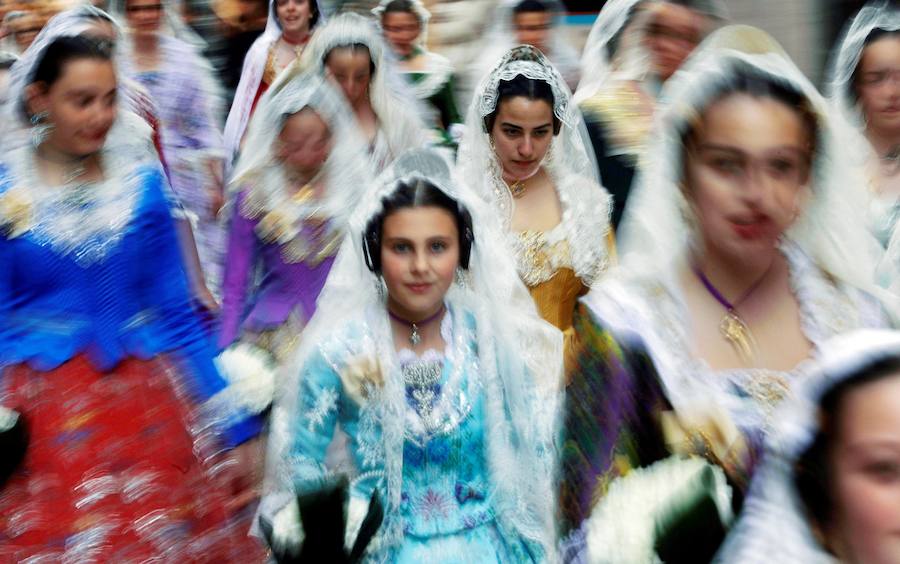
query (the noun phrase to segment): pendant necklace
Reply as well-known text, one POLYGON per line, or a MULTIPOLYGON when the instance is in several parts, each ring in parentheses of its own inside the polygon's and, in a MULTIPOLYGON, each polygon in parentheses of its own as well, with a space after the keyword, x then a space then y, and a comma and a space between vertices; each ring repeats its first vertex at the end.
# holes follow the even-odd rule
POLYGON ((739 299, 733 303, 726 299, 721 293, 711 282, 698 266, 693 265, 692 269, 710 295, 722 305, 726 312, 719 325, 719 332, 733 348, 741 359, 748 362, 753 360, 756 344, 748 325, 738 314, 737 309, 757 288, 765 278, 771 268, 767 271, 743 293, 739 299))
POLYGON ((412 346, 416 346, 420 343, 422 339, 418 329, 424 326, 440 317, 445 312, 445 307, 442 305, 440 309, 434 314, 425 319, 415 322, 410 321, 396 315, 388 309, 388 313, 391 318, 396 321, 410 326, 411 334, 410 332, 409 341, 412 346))
POLYGON ((513 198, 518 199, 522 197, 525 193, 527 189, 526 180, 517 180, 508 185, 509 190, 513 198))

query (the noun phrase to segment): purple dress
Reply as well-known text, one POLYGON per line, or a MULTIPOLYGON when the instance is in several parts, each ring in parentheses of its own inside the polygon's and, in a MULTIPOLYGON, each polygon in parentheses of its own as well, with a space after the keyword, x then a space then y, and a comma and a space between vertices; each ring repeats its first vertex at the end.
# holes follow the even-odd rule
MULTIPOLYGON (((265 339, 258 343, 279 358, 283 355, 271 349, 273 345, 281 348, 287 340, 296 339, 302 327, 314 314, 317 298, 324 284, 334 259, 334 252, 323 258, 313 253, 301 258, 286 252, 283 245, 261 241, 255 230, 263 215, 249 219, 243 205, 246 195, 245 191, 236 198, 228 236, 227 257, 223 287, 223 302, 218 345, 223 349, 245 336, 251 336, 255 339, 260 335, 274 332, 291 333, 275 339, 265 339)), ((316 237, 316 228, 307 225, 302 234, 314 241, 316 237)))

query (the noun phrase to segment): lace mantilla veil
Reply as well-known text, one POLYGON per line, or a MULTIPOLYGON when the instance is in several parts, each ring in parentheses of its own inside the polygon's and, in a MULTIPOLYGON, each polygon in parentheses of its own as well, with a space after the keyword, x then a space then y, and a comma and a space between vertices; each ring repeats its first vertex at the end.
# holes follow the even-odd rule
POLYGON ((261 99, 248 128, 245 147, 254 149, 242 151, 237 161, 228 191, 229 206, 239 191, 247 190, 247 203, 259 211, 279 210, 291 216, 286 218, 294 227, 291 234, 296 234, 302 227, 303 221, 313 214, 329 218, 331 231, 346 229, 350 215, 358 202, 364 197, 367 184, 372 177, 363 141, 356 131, 351 112, 340 93, 321 75, 310 73, 292 73, 275 82, 261 99), (299 112, 305 108, 310 108, 325 122, 331 133, 331 150, 321 172, 326 189, 320 197, 297 205, 287 189, 289 182, 284 169, 274 158, 280 133, 288 117, 299 112))
POLYGON ((730 26, 713 33, 666 84, 662 94, 662 109, 656 117, 648 153, 655 156, 639 174, 619 232, 620 267, 641 275, 655 276, 661 266, 685 259, 694 241, 689 221, 689 205, 680 188, 683 150, 681 136, 690 121, 696 118, 714 95, 733 80, 738 69, 749 69, 796 89, 806 98, 818 121, 817 150, 812 164, 811 195, 798 218, 785 236, 799 246, 821 270, 837 280, 879 297, 893 319, 897 319, 894 300, 874 285, 874 274, 883 254, 877 241, 868 231, 862 203, 867 201, 866 186, 861 170, 842 156, 849 143, 865 143, 839 119, 835 117, 828 104, 774 40, 762 31, 748 26, 730 26))
POLYGON ((481 80, 467 114, 464 134, 460 144, 458 164, 459 174, 474 189, 475 193, 494 208, 505 231, 509 231, 514 202, 511 192, 502 178, 502 168, 495 153, 489 133, 485 129, 484 118, 494 112, 498 103, 499 81, 509 81, 520 75, 535 80, 544 81, 550 86, 554 99, 554 113, 561 123, 560 133, 554 137, 542 164, 548 171, 563 207, 563 222, 572 222, 576 236, 570 240, 575 270, 589 285, 596 275, 596 265, 605 261, 610 208, 609 196, 599 183, 599 175, 593 151, 580 111, 572 102, 571 92, 559 73, 542 53, 533 47, 522 45, 507 52, 481 80))
POLYGON ((391 547, 403 539, 400 512, 404 439, 406 431, 404 383, 396 353, 381 280, 367 269, 361 245, 366 224, 381 210, 383 198, 393 193, 399 182, 424 178, 466 207, 473 216, 474 243, 465 282, 453 284, 445 299, 451 312, 471 314, 474 322, 462 339, 454 335, 450 356, 461 354, 468 338, 476 340, 480 381, 485 399, 487 456, 493 479, 493 504, 500 526, 542 545, 547 554, 554 554, 554 481, 556 428, 562 373, 562 341, 560 333, 539 318, 529 294, 520 281, 510 258, 496 242, 496 222, 484 216, 489 214, 463 183, 452 176, 448 163, 434 150, 417 150, 402 155, 381 176, 351 218, 351 227, 318 301, 317 310, 306 329, 294 363, 290 365, 273 411, 266 484, 261 513, 271 516, 287 503, 296 488, 315 487, 315 477, 302 474, 311 466, 324 470, 320 461, 291 459, 291 424, 298 416, 300 388, 304 366, 313 356, 337 349, 353 353, 352 358, 332 359, 335 370, 342 371, 351 360, 364 358, 379 365, 380 384, 369 387, 367 399, 360 406, 360 429, 378 429, 379 433, 360 432, 359 448, 366 456, 355 484, 377 482, 382 488, 386 516, 373 547, 391 547), (343 343, 347 328, 354 328, 352 343, 343 343))
POLYGON ((900 333, 884 330, 863 330, 833 338, 822 349, 827 352, 819 362, 817 369, 779 409, 774 420, 778 422, 767 439, 765 457, 756 473, 739 520, 727 538, 715 561, 724 563, 737 562, 752 564, 789 564, 801 562, 811 564, 835 564, 839 561, 824 549, 810 526, 804 506, 795 485, 795 468, 799 459, 814 440, 820 429, 819 404, 825 394, 852 376, 883 360, 900 357, 900 333))
POLYGON ((386 136, 387 154, 374 154, 374 161, 385 166, 404 150, 426 146, 431 139, 426 123, 427 109, 415 97, 403 78, 396 72, 396 64, 392 52, 387 47, 374 21, 354 13, 343 13, 332 18, 316 32, 296 65, 326 75, 325 60, 328 53, 339 46, 366 45, 375 68, 369 88, 370 103, 378 119, 379 128, 386 136))
POLYGON ((826 92, 829 98, 841 112, 850 124, 861 130, 865 127, 864 119, 859 110, 854 91, 854 76, 859 63, 868 37, 875 29, 891 32, 900 30, 900 9, 897 5, 887 1, 870 3, 862 8, 848 25, 838 43, 829 69, 826 92))

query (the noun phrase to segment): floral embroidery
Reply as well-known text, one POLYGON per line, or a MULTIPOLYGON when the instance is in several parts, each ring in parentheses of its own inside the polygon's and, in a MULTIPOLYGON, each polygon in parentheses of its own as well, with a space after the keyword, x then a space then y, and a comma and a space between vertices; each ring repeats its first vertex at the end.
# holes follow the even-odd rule
POLYGON ((431 521, 447 518, 450 505, 449 500, 441 494, 429 488, 419 502, 419 512, 425 521, 431 521))
POLYGON ((371 395, 375 388, 382 388, 384 381, 382 370, 378 358, 370 355, 365 355, 348 360, 343 369, 338 372, 346 392, 357 404, 362 405, 371 395))
POLYGON ((0 196, 0 227, 10 239, 18 237, 30 229, 32 218, 32 208, 30 200, 22 194, 19 194, 20 190, 13 189, 0 196))
POLYGON ((336 410, 339 397, 338 391, 332 388, 328 388, 323 390, 316 398, 314 406, 307 416, 308 420, 308 431, 315 432, 318 428, 323 426, 327 417, 332 411, 336 410))

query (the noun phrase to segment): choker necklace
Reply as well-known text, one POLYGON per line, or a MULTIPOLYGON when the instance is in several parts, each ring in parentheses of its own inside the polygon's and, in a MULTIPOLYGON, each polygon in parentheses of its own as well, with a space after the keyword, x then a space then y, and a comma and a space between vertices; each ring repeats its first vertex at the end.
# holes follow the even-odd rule
POLYGON ((749 287, 737 301, 733 303, 727 300, 711 282, 698 266, 692 265, 693 271, 709 293, 725 308, 726 312, 719 325, 719 331, 725 339, 735 350, 740 358, 745 361, 751 361, 754 357, 754 352, 756 348, 756 344, 749 327, 737 312, 737 307, 747 299, 757 288, 766 277, 768 270, 755 282, 749 287))
POLYGON ((425 319, 415 322, 407 320, 395 314, 388 309, 388 313, 391 318, 396 321, 410 326, 411 332, 409 339, 410 345, 415 346, 421 342, 421 336, 419 333, 419 327, 426 325, 436 319, 444 313, 445 307, 442 305, 440 309, 434 314, 425 319))

